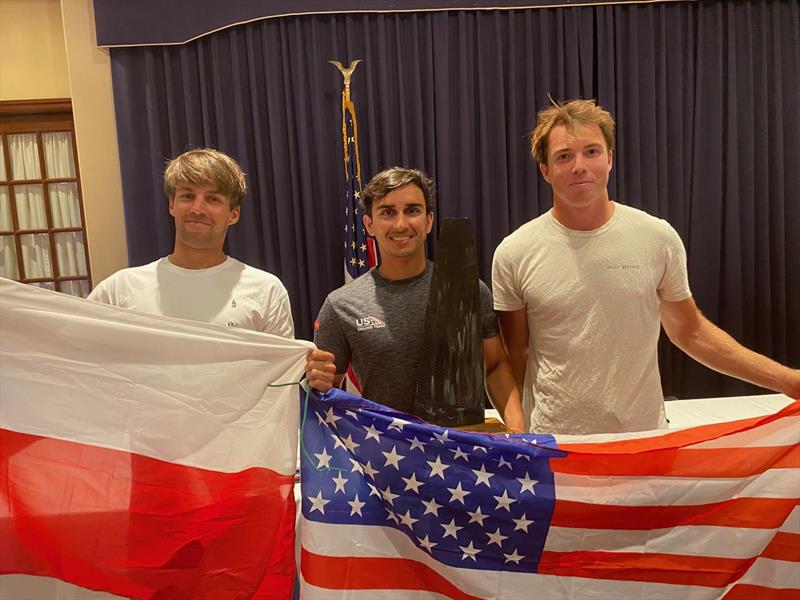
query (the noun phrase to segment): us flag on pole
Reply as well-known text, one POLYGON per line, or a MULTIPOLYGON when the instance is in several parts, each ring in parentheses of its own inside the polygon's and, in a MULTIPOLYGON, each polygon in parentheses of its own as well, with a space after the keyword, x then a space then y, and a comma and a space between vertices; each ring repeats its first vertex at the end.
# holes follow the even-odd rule
POLYGON ((345 278, 346 283, 366 272, 376 264, 376 255, 373 240, 367 236, 362 220, 363 216, 360 204, 361 192, 361 180, 357 138, 357 126, 354 103, 343 94, 343 119, 342 126, 346 182, 345 189, 344 224, 345 278))
MULTIPOLYGON (((360 204, 362 188, 358 142, 358 133, 355 106, 350 97, 348 79, 342 92, 342 128, 345 183, 344 224, 344 281, 348 283, 366 272, 377 264, 377 250, 373 239, 367 235, 363 222, 363 211, 360 204)), ((350 365, 345 378, 347 387, 353 392, 360 394, 361 389, 357 376, 350 365)), ((360 61, 357 61, 350 65, 352 69, 360 61)))
POLYGON ((671 432, 564 438, 542 435, 487 435, 427 425, 416 418, 336 391, 309 400, 302 417, 302 574, 304 598, 414 598, 435 595, 452 598, 681 598, 796 598, 800 596, 800 401, 774 415, 671 432))

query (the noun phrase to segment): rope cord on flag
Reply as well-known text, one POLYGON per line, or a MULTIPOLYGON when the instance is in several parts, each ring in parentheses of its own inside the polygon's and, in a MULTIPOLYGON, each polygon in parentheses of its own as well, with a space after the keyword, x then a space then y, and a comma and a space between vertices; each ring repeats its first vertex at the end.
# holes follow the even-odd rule
POLYGON ((318 472, 332 472, 343 473, 347 471, 345 469, 333 467, 322 468, 315 466, 313 460, 305 446, 304 439, 304 434, 305 426, 308 410, 309 398, 311 394, 311 388, 308 384, 307 380, 304 379, 303 381, 299 382, 301 387, 305 390, 305 396, 303 402, 303 406, 300 430, 300 447, 301 453, 308 462, 311 468, 318 472))
POLYGON ((311 394, 311 389, 306 378, 294 382, 275 383, 266 385, 268 388, 272 388, 294 386, 300 386, 305 392, 305 396, 303 402, 303 411, 300 430, 300 444, 301 452, 305 457, 313 469, 319 472, 332 471, 343 473, 345 469, 331 467, 325 468, 321 468, 314 466, 314 462, 307 450, 304 443, 304 437, 303 435, 308 409, 309 398, 311 394))

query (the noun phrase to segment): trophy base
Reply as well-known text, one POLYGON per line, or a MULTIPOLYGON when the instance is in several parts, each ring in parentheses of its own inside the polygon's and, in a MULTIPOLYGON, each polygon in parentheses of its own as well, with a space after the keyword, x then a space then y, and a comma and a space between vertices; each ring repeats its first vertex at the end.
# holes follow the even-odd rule
POLYGON ((484 422, 475 425, 461 426, 457 426, 454 428, 464 431, 495 434, 511 433, 511 431, 499 420, 493 417, 487 417, 484 422))
POLYGON ((459 427, 482 425, 485 421, 483 407, 470 410, 463 407, 439 406, 434 414, 420 414, 428 423, 446 427, 459 427))

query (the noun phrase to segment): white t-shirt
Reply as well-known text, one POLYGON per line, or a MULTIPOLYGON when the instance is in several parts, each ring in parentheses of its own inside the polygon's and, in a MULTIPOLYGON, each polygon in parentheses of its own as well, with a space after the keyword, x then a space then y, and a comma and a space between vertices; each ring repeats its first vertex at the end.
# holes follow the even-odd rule
POLYGON ((636 209, 615 203, 614 213, 609 222, 594 231, 573 231, 558 223, 550 211, 524 225, 503 240, 494 254, 492 278, 495 310, 506 311, 526 310, 529 332, 528 358, 523 395, 523 408, 534 432, 569 434, 607 433, 664 428, 666 424, 657 358, 661 300, 678 301, 690 298, 684 247, 676 231, 667 222, 636 209))
POLYGON ((287 291, 279 279, 272 274, 255 268, 229 257, 222 264, 206 269, 186 269, 173 264, 165 257, 146 265, 120 270, 97 285, 87 299, 131 309, 141 312, 248 329, 293 339, 293 323, 287 291))

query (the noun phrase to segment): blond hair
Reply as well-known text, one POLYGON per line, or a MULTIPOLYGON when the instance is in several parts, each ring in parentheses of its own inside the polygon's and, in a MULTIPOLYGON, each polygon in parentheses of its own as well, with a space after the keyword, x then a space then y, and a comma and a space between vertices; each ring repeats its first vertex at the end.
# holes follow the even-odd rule
POLYGON ((164 192, 170 198, 174 197, 177 186, 183 183, 189 183, 194 185, 213 184, 219 192, 229 198, 231 209, 237 208, 241 203, 247 191, 245 175, 236 161, 223 153, 211 148, 196 148, 187 151, 175 158, 167 162, 164 174, 164 192))
POLYGON ((552 105, 540 111, 537 116, 537 123, 535 128, 531 133, 531 155, 540 164, 547 164, 549 135, 554 127, 561 125, 565 127, 568 132, 573 133, 577 128, 594 125, 599 127, 605 140, 608 151, 614 150, 615 138, 614 130, 615 126, 614 118, 609 112, 598 106, 594 99, 577 99, 562 103, 557 103, 551 99, 552 105))

